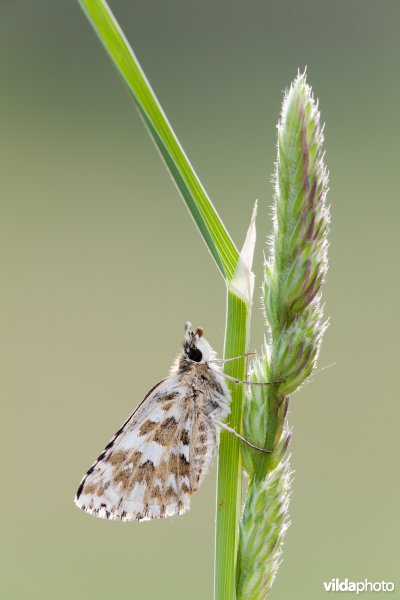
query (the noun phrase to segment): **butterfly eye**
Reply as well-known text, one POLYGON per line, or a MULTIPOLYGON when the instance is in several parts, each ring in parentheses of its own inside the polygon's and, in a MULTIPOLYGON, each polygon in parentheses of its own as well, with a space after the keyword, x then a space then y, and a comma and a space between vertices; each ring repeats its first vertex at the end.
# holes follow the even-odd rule
POLYGON ((196 362, 200 362, 202 359, 202 352, 197 348, 190 348, 189 352, 188 353, 188 358, 196 362))

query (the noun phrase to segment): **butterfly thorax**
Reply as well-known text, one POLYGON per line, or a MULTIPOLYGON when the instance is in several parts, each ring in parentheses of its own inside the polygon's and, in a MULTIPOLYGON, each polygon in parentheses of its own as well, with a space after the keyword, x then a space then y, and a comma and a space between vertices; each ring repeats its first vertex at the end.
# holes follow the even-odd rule
POLYGON ((224 419, 229 413, 229 409, 231 397, 219 367, 213 365, 212 367, 207 363, 198 363, 188 360, 184 352, 178 356, 175 364, 170 373, 175 375, 181 386, 187 390, 188 401, 194 403, 194 407, 208 416, 224 419))

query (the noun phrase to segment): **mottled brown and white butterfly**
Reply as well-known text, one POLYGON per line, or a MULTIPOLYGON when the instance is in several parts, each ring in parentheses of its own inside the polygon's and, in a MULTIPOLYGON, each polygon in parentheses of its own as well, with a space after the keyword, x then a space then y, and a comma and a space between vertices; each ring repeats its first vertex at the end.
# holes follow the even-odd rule
POLYGON ((183 348, 172 367, 169 376, 154 387, 114 436, 84 477, 76 493, 75 502, 82 510, 102 518, 125 521, 161 518, 184 513, 189 507, 191 496, 201 484, 208 470, 218 443, 220 427, 226 429, 251 446, 260 450, 220 421, 226 418, 230 411, 231 397, 220 366, 223 361, 219 361, 210 345, 203 336, 203 330, 199 327, 195 333, 187 322, 183 348))

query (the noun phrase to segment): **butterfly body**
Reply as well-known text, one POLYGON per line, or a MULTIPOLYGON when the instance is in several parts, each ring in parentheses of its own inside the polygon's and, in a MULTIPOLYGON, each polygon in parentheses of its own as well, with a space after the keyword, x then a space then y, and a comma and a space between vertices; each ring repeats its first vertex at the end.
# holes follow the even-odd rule
POLYGON ((155 386, 116 434, 84 477, 77 491, 75 502, 81 509, 98 517, 126 521, 159 518, 181 514, 189 508, 191 495, 198 489, 208 470, 218 445, 219 429, 216 421, 225 419, 230 411, 231 397, 220 368, 215 361, 215 353, 202 335, 202 329, 193 332, 188 325, 182 351, 178 356, 168 377, 155 386))

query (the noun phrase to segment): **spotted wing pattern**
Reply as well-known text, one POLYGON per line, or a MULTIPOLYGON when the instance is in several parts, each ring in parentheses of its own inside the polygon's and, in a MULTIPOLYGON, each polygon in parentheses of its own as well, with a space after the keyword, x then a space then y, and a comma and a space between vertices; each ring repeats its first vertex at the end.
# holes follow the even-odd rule
POLYGON ((217 434, 214 424, 196 405, 187 388, 176 378, 171 376, 152 389, 142 403, 115 435, 82 480, 75 498, 77 506, 89 513, 103 518, 127 521, 160 518, 184 513, 189 507, 191 494, 199 487, 210 465, 217 442, 217 434))

